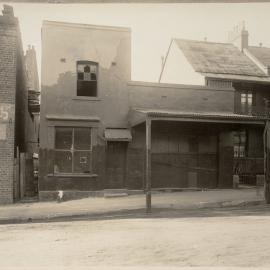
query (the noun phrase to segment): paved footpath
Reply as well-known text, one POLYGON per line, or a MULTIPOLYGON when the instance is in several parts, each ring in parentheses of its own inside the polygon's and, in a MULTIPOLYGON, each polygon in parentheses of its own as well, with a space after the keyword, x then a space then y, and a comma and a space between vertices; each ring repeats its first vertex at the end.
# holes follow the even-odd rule
MULTIPOLYGON (((92 197, 58 203, 54 201, 48 202, 22 203, 18 203, 10 205, 0 206, 0 224, 13 223, 20 223, 32 221, 51 221, 60 218, 88 217, 116 214, 120 214, 126 211, 144 210, 145 206, 145 195, 133 195, 125 197, 105 198, 92 197)), ((213 190, 203 191, 164 192, 153 193, 152 198, 152 205, 153 209, 191 209, 219 207, 263 204, 263 191, 255 188, 241 188, 239 189, 213 190)))

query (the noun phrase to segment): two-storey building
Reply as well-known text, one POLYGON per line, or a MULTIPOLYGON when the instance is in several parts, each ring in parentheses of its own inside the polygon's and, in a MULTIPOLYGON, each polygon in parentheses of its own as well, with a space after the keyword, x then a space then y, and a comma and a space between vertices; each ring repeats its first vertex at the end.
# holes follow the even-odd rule
POLYGON ((122 188, 131 189, 145 189, 147 180, 151 179, 152 188, 173 188, 196 187, 205 188, 232 187, 234 173, 243 167, 243 161, 235 161, 236 156, 240 158, 247 156, 256 161, 256 174, 263 174, 263 135, 266 119, 264 115, 256 115, 236 110, 240 92, 240 105, 243 109, 244 97, 247 110, 250 103, 250 93, 243 83, 260 82, 267 88, 268 76, 253 60, 233 45, 177 40, 173 40, 167 55, 161 76, 161 83, 131 82, 131 32, 129 28, 76 24, 45 21, 42 28, 42 78, 41 107, 40 164, 39 193, 41 199, 56 195, 58 190, 70 191, 86 196, 97 190, 122 188), (240 91, 245 91, 245 97, 240 91))

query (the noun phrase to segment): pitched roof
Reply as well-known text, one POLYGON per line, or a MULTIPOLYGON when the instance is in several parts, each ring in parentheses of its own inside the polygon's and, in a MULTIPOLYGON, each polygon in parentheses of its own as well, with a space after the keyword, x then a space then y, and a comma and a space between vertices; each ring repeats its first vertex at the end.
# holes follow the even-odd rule
POLYGON ((248 49, 251 53, 252 54, 265 66, 270 66, 270 48, 264 47, 249 46, 248 49))
POLYGON ((196 72, 204 73, 223 74, 229 74, 251 76, 262 77, 266 77, 265 73, 250 59, 236 47, 234 45, 227 43, 218 43, 178 39, 174 39, 179 48, 183 53, 196 72))

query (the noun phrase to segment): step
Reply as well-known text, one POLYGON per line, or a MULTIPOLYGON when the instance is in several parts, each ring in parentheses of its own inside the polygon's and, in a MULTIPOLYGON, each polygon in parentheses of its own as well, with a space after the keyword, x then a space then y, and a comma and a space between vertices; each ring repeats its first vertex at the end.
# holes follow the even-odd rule
POLYGON ((104 193, 104 198, 110 198, 125 197, 129 195, 126 193, 104 193))
POLYGON ((104 189, 104 195, 105 193, 108 194, 113 194, 124 193, 128 193, 128 190, 126 189, 104 189))

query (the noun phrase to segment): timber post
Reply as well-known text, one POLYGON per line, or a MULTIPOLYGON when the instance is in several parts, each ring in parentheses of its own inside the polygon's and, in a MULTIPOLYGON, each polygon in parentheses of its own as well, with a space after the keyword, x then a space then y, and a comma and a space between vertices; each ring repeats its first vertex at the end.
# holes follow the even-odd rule
POLYGON ((147 116, 146 121, 146 211, 147 213, 151 213, 151 123, 151 118, 150 120, 147 116))
POLYGON ((269 155, 270 153, 270 122, 268 121, 266 121, 266 123, 264 131, 264 176, 265 174, 264 190, 265 202, 268 204, 270 204, 270 165, 269 167, 270 159, 269 155))

